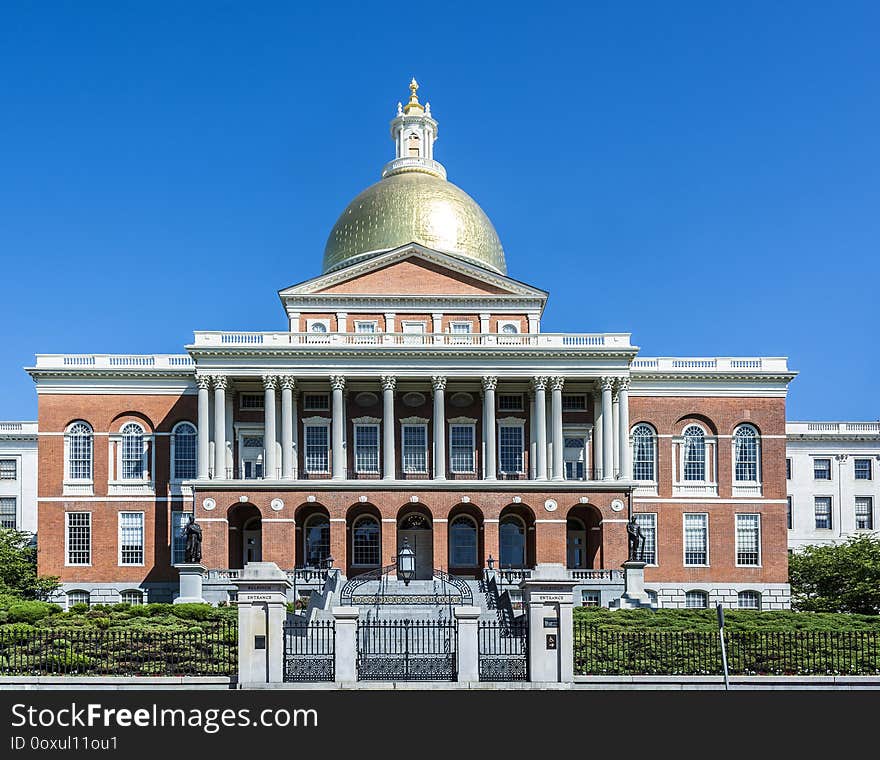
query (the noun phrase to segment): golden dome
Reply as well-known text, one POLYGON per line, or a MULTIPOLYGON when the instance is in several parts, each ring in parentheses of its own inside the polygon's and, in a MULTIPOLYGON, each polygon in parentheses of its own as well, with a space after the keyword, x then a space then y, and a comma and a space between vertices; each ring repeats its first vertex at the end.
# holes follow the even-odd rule
POLYGON ((376 254, 414 242, 428 248, 449 254, 501 274, 506 274, 506 265, 500 240, 490 220, 475 201, 460 188, 436 175, 414 170, 389 175, 360 193, 343 212, 332 229, 325 247, 323 269, 325 273, 354 263, 376 254))

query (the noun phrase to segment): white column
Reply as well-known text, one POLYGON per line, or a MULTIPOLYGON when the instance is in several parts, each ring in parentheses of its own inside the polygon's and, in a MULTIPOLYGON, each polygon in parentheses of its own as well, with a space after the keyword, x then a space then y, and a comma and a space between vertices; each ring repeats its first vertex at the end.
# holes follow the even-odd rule
POLYGON ((603 451, 602 455, 604 468, 602 480, 609 480, 613 479, 614 444, 612 410, 612 393, 614 378, 606 377, 600 380, 602 395, 602 420, 603 424, 602 435, 602 443, 603 451))
POLYGON ((620 469, 619 456, 619 399, 617 391, 616 382, 612 394, 612 425, 613 447, 613 462, 612 477, 618 477, 620 469))
POLYGON ((619 419, 618 425, 619 441, 619 456, 618 454, 620 472, 619 477, 623 479, 632 479, 631 456, 631 451, 629 437, 629 430, 630 426, 629 419, 628 390, 630 382, 628 378, 618 379, 619 419))
POLYGON ((225 393, 228 382, 226 376, 218 375, 213 377, 214 393, 214 434, 215 438, 214 445, 214 479, 223 479, 227 478, 226 467, 226 421, 225 417, 226 409, 226 402, 225 393))
POLYGON ((200 375, 196 377, 198 387, 198 479, 207 479, 209 474, 210 430, 209 408, 210 404, 210 390, 211 381, 209 376, 200 375))
POLYGON ((264 389, 264 446, 263 479, 276 479, 278 475, 276 467, 276 443, 277 439, 276 426, 276 397, 277 377, 265 374, 262 378, 264 389))
POLYGON ((539 319, 538 315, 528 314, 528 330, 530 334, 536 334, 540 332, 539 319))
POLYGON ((392 333, 396 332, 396 324, 395 326, 396 315, 394 312, 384 313, 385 321, 385 333, 392 333))
POLYGON ((295 378, 288 375, 280 376, 281 392, 281 448, 282 460, 281 475, 282 479, 289 480, 293 478, 294 463, 293 458, 294 413, 293 408, 293 390, 295 386, 295 378))
POLYGON ((592 432, 593 462, 594 471, 592 479, 597 480, 603 478, 603 421, 601 401, 601 390, 592 393, 593 407, 593 428, 592 432))
POLYGON ((544 480, 548 477, 547 464, 547 432, 546 409, 546 393, 547 377, 539 376, 532 379, 532 386, 534 390, 536 455, 536 479, 544 480))
POLYGON ((292 479, 298 478, 298 434, 299 430, 298 415, 298 392, 295 387, 291 393, 291 403, 292 407, 291 418, 291 428, 292 432, 291 447, 291 455, 292 479))
POLYGON ((348 316, 346 312, 336 312, 337 322, 337 332, 343 333, 348 332, 347 316, 348 316))
POLYGON ((490 313, 479 313, 480 325, 480 334, 486 334, 490 332, 490 313))
POLYGON ((396 377, 387 375, 381 377, 381 383, 383 395, 382 453, 383 475, 384 480, 395 480, 396 472, 394 399, 396 386, 396 377))
POLYGON ((552 459, 552 480, 564 480, 563 463, 563 438, 562 415, 562 393, 564 382, 564 377, 552 377, 550 381, 551 385, 551 406, 553 450, 552 459))
POLYGON ((537 454, 536 414, 535 393, 532 389, 528 394, 529 400, 529 427, 530 431, 529 440, 529 479, 536 480, 537 468, 536 462, 537 454))
POLYGON ((447 380, 445 376, 432 376, 433 398, 433 476, 435 480, 446 480, 446 449, 445 444, 446 438, 445 407, 445 389, 447 380))
POLYGON ((343 392, 345 385, 345 377, 337 375, 329 377, 332 391, 332 420, 331 441, 332 463, 332 479, 337 480, 346 479, 346 453, 344 447, 344 405, 343 392))
POLYGON ((483 440, 484 462, 484 480, 496 480, 497 475, 496 452, 495 392, 497 384, 497 377, 491 376, 482 377, 483 399, 483 440))

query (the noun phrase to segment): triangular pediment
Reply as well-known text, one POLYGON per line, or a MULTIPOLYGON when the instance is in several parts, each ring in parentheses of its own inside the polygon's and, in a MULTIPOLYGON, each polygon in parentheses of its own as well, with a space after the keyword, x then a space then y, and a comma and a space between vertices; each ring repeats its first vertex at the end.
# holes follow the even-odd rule
POLYGON ((445 254, 414 244, 410 244, 336 271, 328 273, 280 291, 280 297, 309 295, 344 296, 417 296, 433 297, 442 296, 469 297, 513 296, 544 301, 548 294, 544 291, 445 254))

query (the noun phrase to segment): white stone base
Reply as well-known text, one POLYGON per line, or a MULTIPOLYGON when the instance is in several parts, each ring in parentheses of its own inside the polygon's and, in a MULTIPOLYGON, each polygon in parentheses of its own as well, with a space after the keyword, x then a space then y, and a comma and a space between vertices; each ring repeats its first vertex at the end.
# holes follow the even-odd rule
POLYGON ((207 568, 200 564, 181 563, 174 566, 179 570, 180 580, 180 593, 178 597, 174 599, 173 604, 194 603, 206 603, 202 593, 203 576, 207 568))

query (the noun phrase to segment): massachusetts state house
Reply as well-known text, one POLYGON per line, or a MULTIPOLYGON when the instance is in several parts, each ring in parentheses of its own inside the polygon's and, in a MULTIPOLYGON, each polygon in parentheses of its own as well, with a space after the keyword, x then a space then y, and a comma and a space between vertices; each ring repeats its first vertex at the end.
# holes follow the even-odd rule
POLYGON ((176 563, 183 561, 182 526, 192 512, 203 530, 203 563, 220 586, 248 561, 269 560, 292 572, 333 562, 347 578, 391 564, 404 538, 416 553, 417 579, 431 579, 437 571, 473 580, 491 559, 497 569, 526 570, 538 563, 559 563, 577 580, 582 603, 606 605, 623 591, 620 567, 627 554, 626 520, 633 512, 645 536, 645 585, 660 606, 788 607, 784 400, 793 374, 780 357, 641 357, 627 333, 546 333, 540 327, 548 292, 508 276, 502 244, 490 220, 470 196, 449 181, 434 153, 439 126, 411 83, 411 96, 389 125, 396 156, 382 168, 381 179, 355 197, 329 232, 320 276, 280 290, 284 330, 268 332, 198 332, 180 355, 39 355, 31 368, 39 400, 39 571, 62 578, 61 602, 171 601, 178 589, 176 563))

